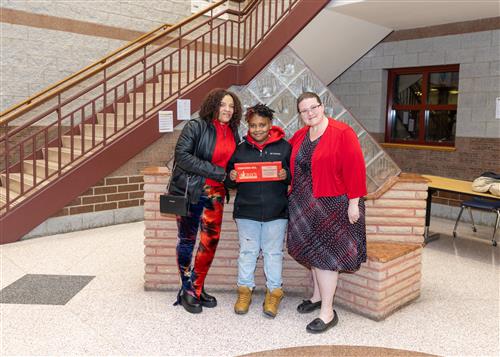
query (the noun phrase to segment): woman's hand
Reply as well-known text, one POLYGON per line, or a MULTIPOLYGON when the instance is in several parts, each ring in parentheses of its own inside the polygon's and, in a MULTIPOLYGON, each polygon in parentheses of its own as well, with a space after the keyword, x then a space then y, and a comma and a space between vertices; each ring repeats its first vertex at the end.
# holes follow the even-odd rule
POLYGON ((238 175, 236 170, 231 170, 230 173, 230 178, 232 181, 236 181, 238 175))
POLYGON ((287 173, 285 169, 281 169, 278 174, 278 178, 281 180, 285 180, 287 177, 287 173))
POLYGON ((353 224, 357 222, 360 216, 359 208, 358 203, 359 205, 359 198, 355 198, 355 199, 349 199, 348 214, 349 221, 352 225, 353 224))

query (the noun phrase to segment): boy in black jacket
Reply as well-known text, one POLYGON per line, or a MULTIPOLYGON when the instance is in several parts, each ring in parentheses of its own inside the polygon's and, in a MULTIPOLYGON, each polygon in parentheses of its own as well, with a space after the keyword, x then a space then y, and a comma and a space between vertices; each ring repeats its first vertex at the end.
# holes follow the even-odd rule
POLYGON ((291 146, 284 138, 284 131, 279 127, 272 125, 274 111, 262 103, 247 109, 246 118, 249 127, 248 134, 238 146, 227 166, 228 177, 226 183, 228 187, 237 188, 233 215, 238 227, 240 250, 238 261, 238 297, 234 309, 237 314, 247 314, 250 305, 252 292, 255 286, 254 275, 259 254, 262 249, 264 261, 264 270, 266 277, 266 293, 263 310, 266 315, 275 318, 280 302, 283 297, 282 278, 283 243, 288 219, 288 208, 287 191, 290 180, 289 162, 291 150, 291 146), (238 172, 234 168, 235 163, 264 162, 275 162, 280 160, 282 168, 278 173, 278 180, 274 181, 242 182, 237 183, 238 172))

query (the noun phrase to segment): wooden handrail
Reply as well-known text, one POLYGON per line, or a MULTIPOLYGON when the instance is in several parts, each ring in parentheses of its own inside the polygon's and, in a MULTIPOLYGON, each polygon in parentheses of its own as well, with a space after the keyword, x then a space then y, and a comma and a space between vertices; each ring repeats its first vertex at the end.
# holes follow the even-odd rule
MULTIPOLYGON (((58 86, 76 77, 86 71, 98 65, 106 62, 110 58, 114 56, 118 53, 140 42, 147 37, 156 32, 162 29, 164 30, 174 25, 168 24, 164 24, 147 33, 142 35, 134 40, 119 48, 102 58, 96 61, 92 64, 69 76, 63 79, 51 86, 32 96, 24 101, 13 106, 7 109, 0 114, 0 117, 4 116, 8 114, 18 108, 30 102, 40 96, 44 94, 49 92, 58 86)), ((0 123, 4 123, 1 120, 0 123)))
POLYGON ((22 102, 14 106, 9 108, 0 114, 0 125, 6 125, 35 106, 49 100, 70 87, 75 85, 91 77, 97 73, 103 70, 135 52, 139 49, 144 47, 162 37, 171 33, 190 22, 202 16, 207 12, 211 11, 221 5, 231 0, 222 0, 213 4, 193 15, 170 27, 163 32, 156 35, 144 41, 143 40, 152 35, 158 30, 166 28, 167 24, 165 24, 148 33, 141 36, 137 39, 117 50, 100 60, 88 66, 76 73, 62 80, 22 102), (124 49, 139 43, 141 45, 124 52, 109 62, 107 60, 124 49), (71 80, 85 72, 99 65, 101 66, 92 71, 73 81, 71 80), (13 112, 24 105, 26 105, 26 107, 14 113, 12 117, 2 118, 13 112), (34 101, 48 92, 49 94, 40 100, 34 101), (62 85, 64 86, 54 91, 53 90, 62 85))
POLYGON ((250 0, 247 4, 243 9, 241 12, 244 13, 246 13, 253 8, 253 7, 257 2, 259 0, 250 0))

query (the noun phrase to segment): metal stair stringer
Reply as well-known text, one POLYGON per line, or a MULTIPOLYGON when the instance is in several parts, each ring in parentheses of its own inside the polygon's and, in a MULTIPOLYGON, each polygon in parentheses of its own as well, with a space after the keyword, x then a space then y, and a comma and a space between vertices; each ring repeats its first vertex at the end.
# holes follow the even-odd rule
MULTIPOLYGON (((17 241, 38 225, 61 209, 72 200, 101 179, 114 171, 161 137, 157 127, 157 113, 153 113, 111 143, 94 154, 16 205, 0 218, 0 244, 17 241)), ((262 40, 245 58, 240 64, 227 64, 211 75, 208 79, 184 92, 178 97, 189 98, 193 109, 198 109, 206 93, 214 87, 223 87, 227 88, 233 85, 245 85, 289 43, 293 38, 329 1, 325 0, 314 1, 300 0, 278 24, 262 40)), ((168 102, 161 110, 173 110, 175 105, 175 99, 168 102)))

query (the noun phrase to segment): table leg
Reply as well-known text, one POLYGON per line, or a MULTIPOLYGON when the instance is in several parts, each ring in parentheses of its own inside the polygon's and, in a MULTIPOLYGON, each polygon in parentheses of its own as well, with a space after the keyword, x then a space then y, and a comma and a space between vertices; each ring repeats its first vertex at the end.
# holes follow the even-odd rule
POLYGON ((436 191, 436 190, 430 187, 428 187, 428 195, 426 201, 426 212, 425 221, 424 240, 424 244, 426 244, 432 241, 439 239, 439 235, 438 233, 430 234, 429 229, 431 216, 432 196, 436 191))

